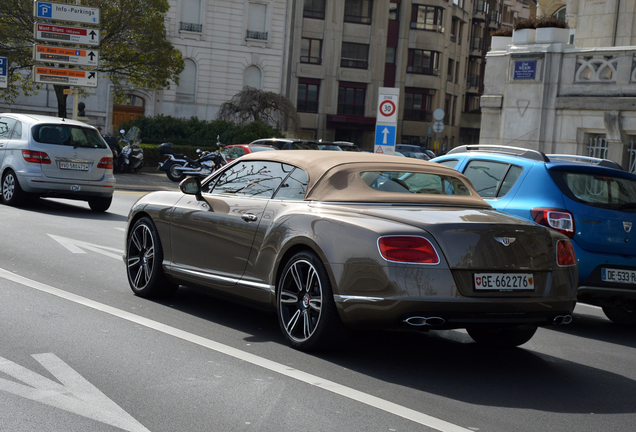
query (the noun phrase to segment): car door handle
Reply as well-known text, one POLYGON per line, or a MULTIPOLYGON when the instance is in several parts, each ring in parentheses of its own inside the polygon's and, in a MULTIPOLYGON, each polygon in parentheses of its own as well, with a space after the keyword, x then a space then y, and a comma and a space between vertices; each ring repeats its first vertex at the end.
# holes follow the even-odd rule
POLYGON ((244 221, 248 222, 252 222, 257 220, 258 219, 256 215, 250 214, 244 214, 241 216, 244 221))

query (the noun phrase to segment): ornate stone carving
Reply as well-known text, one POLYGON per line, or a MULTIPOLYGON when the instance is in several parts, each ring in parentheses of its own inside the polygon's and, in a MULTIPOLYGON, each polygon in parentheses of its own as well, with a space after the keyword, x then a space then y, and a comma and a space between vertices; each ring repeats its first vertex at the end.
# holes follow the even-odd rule
POLYGON ((577 56, 577 69, 575 75, 575 82, 615 82, 618 63, 618 56, 604 56, 600 57, 584 56, 577 56))

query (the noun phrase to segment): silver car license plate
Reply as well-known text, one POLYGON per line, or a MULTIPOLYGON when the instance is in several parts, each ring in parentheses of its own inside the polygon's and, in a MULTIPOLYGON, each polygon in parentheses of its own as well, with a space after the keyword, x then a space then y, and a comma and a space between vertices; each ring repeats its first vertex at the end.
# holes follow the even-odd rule
POLYGON ((474 273, 474 284, 475 290, 534 290, 534 279, 533 274, 519 273, 474 273))
POLYGON ((601 277, 602 281, 609 282, 621 283, 632 284, 636 284, 636 271, 623 269, 601 268, 601 277))
POLYGON ((63 161, 59 163, 60 169, 70 170, 87 171, 89 170, 89 164, 85 163, 65 162, 64 163, 63 161))

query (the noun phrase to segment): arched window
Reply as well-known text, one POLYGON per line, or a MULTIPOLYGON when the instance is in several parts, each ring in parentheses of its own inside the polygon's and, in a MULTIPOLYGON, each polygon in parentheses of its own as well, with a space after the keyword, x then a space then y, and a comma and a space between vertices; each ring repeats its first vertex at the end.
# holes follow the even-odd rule
POLYGON ((257 89, 261 89, 262 74, 260 69, 256 66, 253 65, 246 68, 244 75, 244 86, 249 86, 257 89))
POLYGON ((560 7, 557 11, 552 14, 552 17, 564 20, 566 19, 566 6, 560 7))
POLYGON ((177 90, 177 101, 184 102, 195 102, 196 80, 197 71, 195 62, 190 59, 184 59, 184 68, 179 78, 179 84, 177 90))

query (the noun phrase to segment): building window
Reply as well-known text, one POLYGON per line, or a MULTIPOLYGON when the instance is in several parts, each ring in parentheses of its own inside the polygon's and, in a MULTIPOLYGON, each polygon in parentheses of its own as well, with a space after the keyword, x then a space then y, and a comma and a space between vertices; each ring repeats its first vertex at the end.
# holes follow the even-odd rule
POLYGON ((450 59, 448 60, 447 75, 447 81, 451 82, 453 81, 454 65, 454 60, 450 59))
POLYGON ((445 103, 444 110, 446 114, 443 120, 443 121, 445 125, 449 125, 450 118, 450 114, 452 110, 452 95, 448 94, 446 94, 445 99, 445 103))
POLYGON ((396 48, 394 47, 387 47, 386 50, 386 56, 385 63, 394 64, 395 64, 396 60, 396 48))
POLYGON ((563 6, 555 12, 553 13, 552 17, 563 20, 566 20, 566 6, 563 6))
POLYGON ((389 20, 395 20, 395 21, 399 20, 399 4, 397 3, 390 3, 389 6, 389 20))
POLYGON ((267 25, 267 5, 258 3, 249 3, 248 25, 246 39, 268 40, 267 25))
POLYGON ((423 74, 439 76, 439 66, 440 54, 439 52, 414 49, 409 49, 409 55, 407 71, 409 73, 423 74))
POLYGON ((454 82, 456 85, 459 81, 460 69, 460 60, 457 60, 456 62, 455 73, 454 82))
POLYGON ((479 113, 481 112, 480 107, 480 96, 475 94, 471 94, 467 96, 465 108, 465 112, 470 113, 479 113))
POLYGON ((464 7, 465 0, 453 0, 453 4, 458 6, 458 7, 463 9, 464 7))
POLYGON ((366 84, 362 83, 340 82, 339 86, 338 101, 338 114, 355 115, 363 116, 365 111, 366 84))
POLYGON ((419 88, 407 88, 405 90, 404 114, 403 116, 404 120, 426 121, 430 122, 432 119, 432 111, 431 113, 432 99, 436 90, 419 88))
POLYGON ((304 0, 303 17, 324 20, 325 16, 325 0, 304 0))
POLYGON ((178 102, 195 102, 196 82, 196 76, 197 70, 195 62, 190 59, 184 59, 184 68, 179 77, 179 84, 177 88, 176 94, 178 102))
POLYGON ((319 96, 320 80, 315 79, 299 78, 297 102, 297 110, 300 112, 307 112, 318 113, 318 108, 319 96))
POLYGON ((341 63, 341 67, 368 69, 368 59, 369 45, 356 43, 342 42, 341 63))
POLYGON ((443 21, 443 15, 444 9, 440 7, 421 5, 415 4, 413 7, 411 26, 412 29, 419 29, 431 31, 444 32, 443 21))
POLYGON ((246 68, 244 75, 244 86, 248 86, 253 88, 260 89, 262 88, 262 74, 261 69, 253 65, 246 68))
POLYGON ((373 7, 373 0, 345 0, 345 4, 344 21, 348 22, 366 24, 371 24, 372 11, 373 7))
POLYGON ((302 38, 301 41, 301 45, 300 62, 302 63, 321 64, 322 62, 321 54, 322 50, 322 40, 318 39, 302 38))
POLYGON ((201 9, 201 5, 200 0, 181 0, 181 19, 179 27, 181 31, 202 32, 202 24, 200 23, 201 9))

